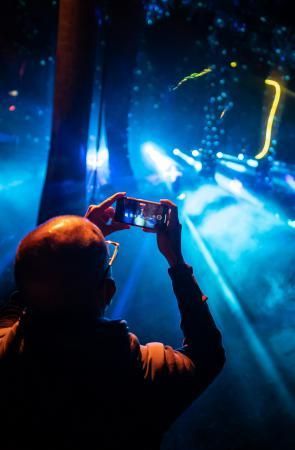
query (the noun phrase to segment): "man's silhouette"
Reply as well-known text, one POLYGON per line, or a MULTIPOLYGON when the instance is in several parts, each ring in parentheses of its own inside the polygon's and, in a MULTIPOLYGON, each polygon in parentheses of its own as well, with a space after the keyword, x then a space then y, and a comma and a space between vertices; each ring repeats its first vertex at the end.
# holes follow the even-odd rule
POLYGON ((136 336, 129 332, 126 321, 110 321, 104 318, 104 311, 115 293, 115 281, 110 277, 109 252, 105 237, 113 231, 130 228, 126 225, 110 222, 114 215, 113 202, 125 194, 120 192, 99 205, 90 207, 85 218, 74 216, 57 217, 43 224, 26 236, 20 244, 16 255, 15 274, 19 291, 15 296, 15 303, 22 305, 20 317, 3 317, 0 332, 1 450, 46 449, 155 449, 160 447, 162 434, 186 407, 205 390, 220 371, 224 363, 224 353, 219 332, 215 325, 204 297, 193 276, 191 267, 185 264, 181 251, 181 226, 178 221, 177 208, 169 201, 162 201, 170 207, 168 229, 157 234, 158 247, 170 265, 169 272, 179 307, 184 338, 183 347, 177 350, 159 343, 140 344, 136 336))

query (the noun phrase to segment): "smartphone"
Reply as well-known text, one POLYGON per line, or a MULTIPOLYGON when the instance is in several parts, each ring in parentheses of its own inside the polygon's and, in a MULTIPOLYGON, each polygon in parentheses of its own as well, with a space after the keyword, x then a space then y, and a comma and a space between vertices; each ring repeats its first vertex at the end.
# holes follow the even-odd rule
POLYGON ((114 219, 116 221, 131 225, 154 230, 166 229, 167 224, 169 207, 160 203, 129 197, 124 197, 117 200, 114 219))

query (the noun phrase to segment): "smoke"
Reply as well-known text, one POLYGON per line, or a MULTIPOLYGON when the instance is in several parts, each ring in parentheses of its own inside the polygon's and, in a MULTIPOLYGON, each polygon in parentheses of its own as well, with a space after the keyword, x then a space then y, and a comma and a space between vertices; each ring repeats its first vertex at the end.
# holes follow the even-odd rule
POLYGON ((294 275, 293 239, 293 230, 286 225, 286 218, 277 214, 260 203, 251 203, 233 196, 217 186, 203 186, 197 191, 188 194, 184 206, 185 211, 192 217, 202 238, 205 242, 221 270, 241 299, 247 295, 247 306, 255 308, 255 315, 260 313, 269 314, 283 304, 290 306, 292 297, 292 279, 294 275))

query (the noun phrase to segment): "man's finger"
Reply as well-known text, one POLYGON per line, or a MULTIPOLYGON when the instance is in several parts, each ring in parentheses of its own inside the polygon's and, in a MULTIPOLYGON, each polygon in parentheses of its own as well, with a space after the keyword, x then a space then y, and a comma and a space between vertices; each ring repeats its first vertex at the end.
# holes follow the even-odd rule
POLYGON ((172 207, 176 207, 177 209, 177 205, 170 200, 168 199, 161 199, 160 202, 161 204, 165 204, 172 207))
POLYGON ((160 202, 162 204, 169 206, 170 210, 169 211, 169 217, 168 226, 172 227, 175 226, 179 225, 178 210, 177 206, 170 200, 166 199, 161 199, 160 202))
POLYGON ((104 210, 105 211, 100 212, 101 216, 102 219, 107 222, 108 221, 113 219, 115 214, 115 209, 112 207, 110 207, 104 210))
POLYGON ((147 228, 142 228, 143 231, 147 233, 156 233, 156 230, 151 229, 147 228))
POLYGON ((117 200, 126 196, 126 192, 118 192, 107 199, 98 205, 97 206, 100 210, 104 210, 109 207, 117 200))
POLYGON ((89 217, 88 216, 91 212, 93 209, 94 207, 95 209, 95 205, 89 205, 89 206, 86 212, 85 217, 89 217))
POLYGON ((113 207, 109 207, 104 210, 104 214, 105 214, 109 215, 107 216, 113 218, 115 214, 115 208, 113 207))

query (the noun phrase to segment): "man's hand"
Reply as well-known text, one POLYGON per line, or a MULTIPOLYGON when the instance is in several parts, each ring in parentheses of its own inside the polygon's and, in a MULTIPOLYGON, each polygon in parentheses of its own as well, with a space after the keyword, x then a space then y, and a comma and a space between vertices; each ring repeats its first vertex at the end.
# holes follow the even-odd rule
MULTIPOLYGON (((181 248, 181 231, 182 227, 178 219, 178 211, 177 207, 174 203, 169 200, 160 200, 160 204, 166 204, 169 208, 169 215, 166 230, 159 230, 157 233, 157 241, 160 252, 164 255, 168 262, 171 267, 184 263, 181 248)), ((152 230, 143 229, 147 232, 149 232, 152 230)))
POLYGON ((125 197, 126 192, 120 192, 113 195, 98 205, 90 205, 85 215, 85 217, 99 227, 104 237, 116 231, 124 230, 130 228, 130 226, 122 223, 116 222, 112 222, 115 214, 115 210, 112 206, 115 201, 120 198, 125 197))

